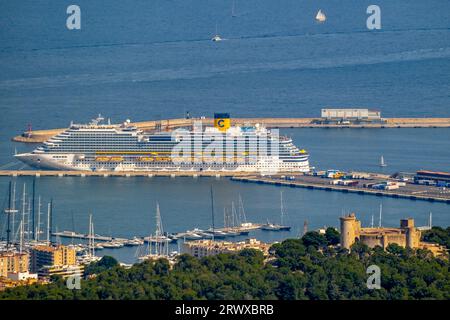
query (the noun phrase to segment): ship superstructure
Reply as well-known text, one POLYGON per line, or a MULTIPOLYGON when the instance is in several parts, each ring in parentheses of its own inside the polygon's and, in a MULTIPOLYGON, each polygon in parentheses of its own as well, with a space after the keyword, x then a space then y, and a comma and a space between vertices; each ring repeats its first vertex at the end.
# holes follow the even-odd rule
POLYGON ((30 166, 41 169, 64 170, 113 171, 155 171, 159 170, 176 171, 234 171, 255 172, 259 171, 304 172, 309 171, 308 153, 296 147, 290 138, 276 135, 268 129, 258 125, 251 127, 223 127, 223 123, 230 123, 229 119, 215 121, 216 126, 201 128, 195 126, 190 129, 176 130, 168 132, 145 132, 133 126, 129 120, 119 125, 102 124, 103 118, 98 118, 87 124, 71 124, 67 130, 51 138, 32 152, 14 155, 19 159, 30 166))

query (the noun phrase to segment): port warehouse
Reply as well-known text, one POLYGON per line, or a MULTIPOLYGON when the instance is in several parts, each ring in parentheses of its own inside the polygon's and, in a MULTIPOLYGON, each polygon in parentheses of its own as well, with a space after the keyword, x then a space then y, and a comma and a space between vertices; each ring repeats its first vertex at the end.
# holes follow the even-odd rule
POLYGON ((435 185, 439 187, 450 187, 450 173, 444 172, 436 172, 423 170, 419 170, 414 177, 414 179, 415 183, 422 184, 431 185, 435 185))
POLYGON ((358 124, 369 123, 380 124, 387 123, 385 119, 381 118, 381 111, 377 110, 367 109, 357 108, 359 109, 345 109, 325 108, 321 110, 321 119, 316 121, 316 123, 325 124, 348 124, 353 123, 358 124))

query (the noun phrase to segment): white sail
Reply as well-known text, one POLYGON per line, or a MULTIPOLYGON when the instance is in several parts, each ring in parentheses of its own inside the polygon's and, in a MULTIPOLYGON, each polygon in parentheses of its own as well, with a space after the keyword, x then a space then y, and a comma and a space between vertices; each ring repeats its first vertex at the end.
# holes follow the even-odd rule
POLYGON ((386 167, 387 165, 384 160, 384 158, 385 157, 381 156, 380 161, 380 166, 382 167, 386 167))
POLYGON ((322 22, 326 21, 326 15, 320 10, 319 10, 315 18, 317 21, 322 22))

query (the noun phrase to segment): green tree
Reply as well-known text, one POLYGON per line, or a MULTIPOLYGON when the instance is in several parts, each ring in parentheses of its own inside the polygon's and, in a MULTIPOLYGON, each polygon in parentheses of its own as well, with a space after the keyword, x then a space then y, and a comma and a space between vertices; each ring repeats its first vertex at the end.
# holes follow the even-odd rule
POLYGON ((114 258, 110 256, 103 256, 98 262, 94 262, 85 267, 84 273, 86 276, 96 274, 106 270, 108 270, 115 267, 119 265, 118 261, 114 258))
POLYGON ((446 229, 439 227, 436 226, 431 228, 433 229, 425 231, 422 235, 422 241, 434 243, 437 243, 441 245, 446 246, 447 249, 450 249, 450 227, 447 227, 446 229))
POLYGON ((336 229, 332 227, 328 227, 326 230, 325 235, 328 245, 336 245, 340 243, 340 234, 336 229))
POLYGON ((302 240, 303 244, 307 247, 312 246, 316 248, 319 248, 327 245, 327 240, 324 235, 323 235, 318 232, 314 231, 310 231, 303 235, 302 240))
POLYGON ((25 286, 7 289, 0 293, 0 299, 51 299, 55 300, 90 299, 229 299, 237 300, 252 299, 435 299, 450 300, 450 285, 449 260, 436 258, 428 251, 405 249, 392 244, 385 250, 379 246, 371 249, 360 243, 354 243, 350 252, 327 247, 326 237, 311 232, 305 239, 290 239, 272 246, 270 259, 266 259, 261 252, 254 250, 244 250, 238 253, 220 254, 199 259, 186 255, 179 256, 172 267, 166 259, 138 263, 127 269, 122 267, 114 260, 106 258, 86 268, 97 275, 82 281, 81 290, 69 290, 62 278, 56 276, 51 284, 25 286), (369 290, 366 285, 367 277, 366 268, 374 264, 381 268, 381 290, 369 290))

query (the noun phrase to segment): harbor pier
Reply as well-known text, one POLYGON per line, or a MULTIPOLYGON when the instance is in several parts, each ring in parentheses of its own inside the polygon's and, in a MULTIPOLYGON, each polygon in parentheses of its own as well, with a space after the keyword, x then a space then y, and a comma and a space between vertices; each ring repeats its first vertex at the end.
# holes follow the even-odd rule
MULTIPOLYGON (((340 185, 330 184, 330 180, 319 177, 306 175, 291 176, 293 180, 286 180, 277 175, 272 177, 254 176, 236 176, 231 178, 232 181, 250 183, 266 184, 280 186, 299 188, 305 188, 313 190, 317 190, 332 191, 365 195, 371 195, 383 197, 387 197, 400 198, 414 200, 435 201, 450 204, 450 192, 434 186, 412 184, 410 183, 401 188, 393 190, 385 190, 373 189, 364 186, 367 180, 361 179, 352 179, 361 183, 358 185, 340 185)), ((386 178, 381 176, 379 178, 386 178)))
MULTIPOLYGON (((264 125, 268 128, 450 128, 450 118, 385 118, 382 123, 321 123, 319 118, 232 118, 232 125, 245 126, 251 126, 258 123, 264 125)), ((188 119, 181 118, 177 119, 154 120, 139 122, 133 122, 132 124, 143 131, 166 130, 171 130, 181 128, 192 127, 195 121, 201 121, 204 126, 212 126, 215 120, 211 118, 192 118, 188 119)), ((59 129, 35 130, 23 133, 23 134, 12 138, 13 141, 27 143, 41 143, 58 134, 67 129, 61 128, 59 129)))
POLYGON ((216 177, 214 178, 239 176, 254 175, 254 173, 229 171, 170 171, 166 170, 154 171, 77 171, 75 170, 71 171, 49 170, 0 170, 0 176, 18 177, 22 176, 39 177, 146 177, 150 178, 155 177, 168 177, 172 178, 181 177, 191 177, 195 178, 202 177, 216 177))
POLYGON ((170 178, 183 177, 189 177, 193 178, 204 177, 216 178, 221 177, 229 178, 233 181, 238 182, 266 184, 280 186, 294 187, 338 192, 353 193, 364 195, 386 196, 389 197, 442 202, 450 204, 450 190, 445 189, 429 185, 421 185, 410 183, 406 183, 404 187, 392 190, 384 190, 374 189, 366 186, 369 181, 384 180, 388 180, 392 178, 388 175, 369 173, 360 173, 361 175, 372 176, 371 180, 354 178, 353 181, 357 181, 358 185, 345 185, 331 184, 332 180, 315 176, 299 174, 293 176, 292 173, 284 173, 280 172, 276 175, 272 176, 267 176, 257 175, 251 172, 220 171, 67 171, 45 170, 0 170, 0 177, 75 177, 79 177, 83 178, 88 177, 145 177, 149 178, 156 177, 166 177, 170 178), (286 181, 286 176, 290 178, 286 181))

